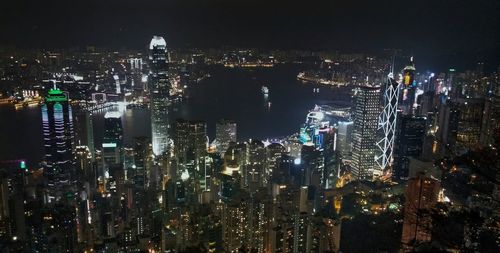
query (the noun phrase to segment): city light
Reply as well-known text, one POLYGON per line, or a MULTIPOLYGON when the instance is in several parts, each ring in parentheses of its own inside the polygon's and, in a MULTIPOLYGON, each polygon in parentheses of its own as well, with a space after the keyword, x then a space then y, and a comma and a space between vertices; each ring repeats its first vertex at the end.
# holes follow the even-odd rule
POLYGON ((61 5, 39 1, 30 5, 7 0, 0 9, 3 36, 0 45, 0 252, 9 252, 381 252, 498 252, 500 209, 499 199, 500 73, 497 45, 500 40, 499 1, 462 1, 453 4, 398 1, 365 1, 355 4, 339 1, 304 1, 299 4, 277 1, 210 1, 176 4, 163 1, 128 1, 108 0, 105 4, 89 1, 61 5))

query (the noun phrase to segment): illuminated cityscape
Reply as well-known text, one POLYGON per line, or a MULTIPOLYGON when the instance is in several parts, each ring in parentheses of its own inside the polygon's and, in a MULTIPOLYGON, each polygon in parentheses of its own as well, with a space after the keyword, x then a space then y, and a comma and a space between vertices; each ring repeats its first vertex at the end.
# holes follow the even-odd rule
POLYGON ((320 1, 296 3, 292 1, 115 1, 64 2, 58 0, 28 4, 11 1, 0 9, 0 207, 0 252, 164 252, 250 252, 254 253, 387 252, 500 252, 500 36, 500 2, 492 0, 415 2, 395 1, 320 1))

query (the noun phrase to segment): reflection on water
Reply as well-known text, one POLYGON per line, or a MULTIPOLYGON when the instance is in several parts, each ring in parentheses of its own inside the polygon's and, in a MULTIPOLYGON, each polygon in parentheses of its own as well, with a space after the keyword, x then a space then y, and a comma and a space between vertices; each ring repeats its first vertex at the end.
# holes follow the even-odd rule
MULTIPOLYGON (((334 101, 349 102, 349 89, 338 89, 321 88, 321 92, 315 89, 320 86, 299 83, 295 78, 301 67, 296 65, 284 65, 273 68, 258 69, 252 70, 225 69, 221 67, 215 67, 210 70, 212 77, 198 84, 193 85, 189 90, 190 98, 186 99, 172 107, 170 114, 172 123, 177 118, 208 121, 208 132, 210 139, 214 138, 215 132, 215 124, 220 118, 234 119, 238 125, 238 139, 242 140, 250 138, 263 138, 288 135, 298 130, 308 111, 313 108, 315 104, 322 104, 334 101), (269 94, 266 98, 261 90, 264 83, 269 89, 269 94)), ((40 161, 43 155, 43 145, 40 108, 27 108, 17 111, 11 106, 0 106, 0 160, 26 158, 32 163, 40 161)), ((124 131, 124 141, 126 145, 132 143, 134 137, 151 136, 150 117, 149 109, 139 108, 125 109, 122 119, 124 131)), ((102 140, 105 112, 94 113, 94 134, 96 147, 100 147, 102 140)))

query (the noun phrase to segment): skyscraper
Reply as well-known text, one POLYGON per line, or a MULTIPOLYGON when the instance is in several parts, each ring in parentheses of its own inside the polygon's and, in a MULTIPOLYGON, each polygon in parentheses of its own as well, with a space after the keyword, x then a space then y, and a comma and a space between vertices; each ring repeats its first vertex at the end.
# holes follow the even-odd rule
POLYGON ((94 139, 93 126, 92 113, 90 112, 86 112, 85 119, 87 136, 87 145, 89 149, 92 161, 95 161, 95 150, 94 139))
POLYGON ((74 163, 74 141, 72 110, 67 97, 61 90, 55 88, 50 90, 45 98, 45 103, 41 106, 42 116, 42 122, 45 151, 45 159, 47 172, 53 175, 59 173, 68 173, 74 163))
POLYGON ((236 133, 237 131, 237 127, 236 122, 229 120, 224 120, 224 119, 217 122, 216 127, 216 138, 215 138, 218 142, 219 143, 219 147, 217 147, 218 152, 222 153, 222 154, 226 151, 229 146, 230 141, 231 142, 236 142, 237 137, 236 133))
POLYGON ((448 99, 440 105, 440 107, 438 135, 443 144, 451 145, 453 146, 457 144, 460 146, 470 149, 479 146, 481 137, 481 131, 486 129, 482 129, 487 126, 488 114, 490 113, 486 107, 486 100, 481 98, 456 98, 452 99, 448 99))
POLYGON ((413 57, 411 57, 408 65, 403 69, 402 74, 403 76, 401 89, 402 91, 400 100, 399 105, 404 115, 411 114, 413 113, 413 107, 415 100, 416 85, 415 74, 416 68, 415 70, 415 65, 413 61, 413 57))
POLYGON ((352 140, 353 122, 349 121, 342 121, 338 123, 337 145, 337 149, 343 159, 348 159, 348 161, 351 157, 352 147, 352 140))
POLYGON ((412 244, 419 242, 427 242, 431 240, 431 230, 432 220, 431 213, 428 211, 437 203, 440 187, 439 182, 423 175, 418 175, 416 178, 410 179, 405 193, 406 199, 404 211, 404 216, 402 238, 403 247, 407 250, 411 249, 412 244))
POLYGON ((352 167, 352 171, 353 177, 357 180, 361 180, 372 179, 375 166, 377 166, 375 159, 376 145, 377 138, 376 134, 378 125, 378 119, 380 111, 379 106, 380 90, 380 86, 358 86, 355 91, 355 98, 354 104, 355 108, 353 114, 354 121, 353 138, 352 167))
POLYGON ((244 185, 250 187, 251 191, 263 186, 267 186, 267 180, 265 172, 265 148, 263 142, 255 139, 251 139, 247 144, 246 155, 246 163, 243 167, 245 172, 244 173, 244 185))
POLYGON ((116 112, 107 112, 104 117, 104 133, 102 145, 103 151, 103 156, 105 164, 109 166, 115 164, 119 164, 121 161, 121 152, 123 135, 123 131, 120 113, 116 112))
POLYGON ((284 146, 278 143, 272 143, 265 148, 266 152, 266 170, 269 175, 271 175, 274 170, 278 169, 279 164, 280 160, 281 157, 286 154, 286 150, 284 146))
POLYGON ((394 161, 392 175, 393 180, 404 180, 408 179, 409 173, 409 164, 410 162, 409 157, 418 157, 422 154, 423 144, 425 136, 426 125, 427 119, 424 117, 419 117, 408 115, 402 115, 398 119, 396 135, 396 142, 394 148, 394 161))
POLYGON ((384 107, 380 115, 378 128, 381 133, 382 137, 377 143, 379 150, 379 154, 376 159, 378 166, 374 171, 376 175, 380 176, 391 166, 393 158, 393 152, 397 118, 397 113, 399 90, 399 83, 393 79, 393 72, 387 78, 384 94, 384 107))
POLYGON ((168 107, 170 91, 170 84, 168 78, 168 68, 166 42, 163 37, 158 36, 154 36, 150 43, 150 57, 151 71, 149 76, 150 88, 151 117, 152 131, 152 139, 153 151, 155 155, 160 155, 164 153, 168 146, 168 107))
POLYGON ((182 166, 186 167, 191 177, 199 173, 203 168, 207 150, 207 146, 206 123, 202 121, 189 121, 178 119, 175 125, 175 154, 182 166))

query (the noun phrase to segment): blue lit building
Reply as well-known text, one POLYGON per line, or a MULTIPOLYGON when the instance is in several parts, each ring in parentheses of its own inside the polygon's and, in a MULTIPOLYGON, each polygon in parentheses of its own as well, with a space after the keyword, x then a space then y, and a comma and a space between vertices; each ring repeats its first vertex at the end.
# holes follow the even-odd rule
POLYGON ((315 108, 308 113, 305 123, 301 127, 299 135, 299 140, 301 144, 308 145, 314 145, 315 148, 319 150, 325 149, 329 138, 334 140, 336 138, 328 135, 334 135, 334 129, 333 127, 337 125, 341 122, 349 119, 350 115, 347 108, 338 108, 330 106, 322 105, 324 106, 315 106, 315 108))

